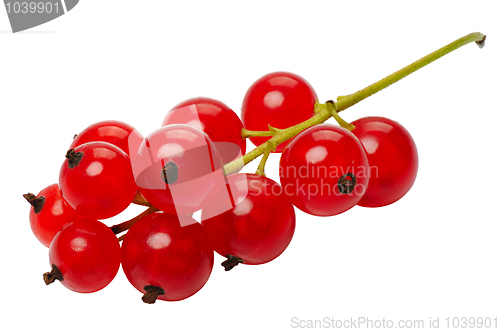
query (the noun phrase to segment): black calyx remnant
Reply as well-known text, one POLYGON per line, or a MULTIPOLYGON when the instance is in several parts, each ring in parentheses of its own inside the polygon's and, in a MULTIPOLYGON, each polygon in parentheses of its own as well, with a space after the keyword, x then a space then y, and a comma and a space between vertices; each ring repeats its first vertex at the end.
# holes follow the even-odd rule
POLYGON ((340 193, 343 194, 350 194, 354 189, 355 184, 356 186, 356 177, 351 173, 347 173, 341 177, 338 181, 338 188, 340 193))
POLYGON ((146 292, 142 298, 143 302, 149 304, 154 304, 156 301, 157 297, 161 295, 165 295, 165 293, 163 289, 159 287, 149 285, 151 286, 145 286, 144 289, 146 292))
POLYGON ((45 201, 45 197, 43 196, 38 197, 33 194, 29 193, 28 194, 24 194, 23 197, 33 206, 34 210, 35 213, 39 213, 42 209, 44 205, 45 201))
POLYGON ((52 270, 43 274, 43 278, 46 285, 48 285, 52 283, 56 280, 62 281, 64 280, 62 275, 58 268, 53 264, 52 265, 52 270))
POLYGON ((229 254, 225 256, 228 259, 220 264, 225 268, 225 271, 229 271, 240 263, 244 263, 244 261, 240 258, 229 254))
POLYGON ((75 152, 75 150, 74 149, 70 149, 69 151, 68 149, 66 156, 65 156, 68 161, 68 167, 71 169, 77 166, 78 166, 84 155, 82 152, 75 152))
POLYGON ((165 183, 170 184, 172 184, 176 182, 178 178, 178 168, 176 164, 174 162, 170 161, 163 167, 161 176, 165 183))

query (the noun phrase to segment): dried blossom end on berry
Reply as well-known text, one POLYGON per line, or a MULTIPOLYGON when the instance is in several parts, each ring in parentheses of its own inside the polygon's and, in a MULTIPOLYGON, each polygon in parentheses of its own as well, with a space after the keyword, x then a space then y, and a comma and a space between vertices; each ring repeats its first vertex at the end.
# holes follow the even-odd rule
POLYGON ((69 149, 71 150, 68 150, 66 155, 65 156, 68 161, 68 166, 71 170, 72 169, 77 166, 78 166, 84 155, 82 152, 75 152, 75 150, 73 149, 69 149))
POLYGON ((143 302, 149 304, 154 304, 156 301, 157 297, 161 295, 165 295, 165 293, 163 289, 159 287, 153 286, 149 285, 151 286, 145 286, 144 289, 146 293, 142 298, 143 302))
POLYGON ((27 193, 29 194, 24 194, 23 197, 33 206, 34 210, 35 213, 39 213, 42 209, 45 203, 45 197, 43 196, 38 197, 31 193, 27 193))
POLYGON ((46 285, 48 285, 52 283, 56 280, 63 281, 64 279, 61 273, 57 267, 53 264, 52 265, 52 270, 43 274, 43 279, 46 285))

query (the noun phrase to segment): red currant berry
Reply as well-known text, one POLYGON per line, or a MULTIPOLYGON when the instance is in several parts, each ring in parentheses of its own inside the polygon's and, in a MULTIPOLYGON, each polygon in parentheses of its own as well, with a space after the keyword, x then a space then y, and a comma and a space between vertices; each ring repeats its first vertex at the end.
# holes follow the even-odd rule
POLYGON ((237 114, 225 104, 217 100, 203 97, 199 97, 186 100, 180 103, 167 113, 162 123, 162 126, 173 124, 187 124, 205 132, 214 144, 222 159, 223 163, 227 163, 246 153, 246 140, 243 139, 241 134, 243 126, 237 114))
POLYGON ((216 185, 224 182, 224 175, 222 169, 222 162, 215 147, 206 134, 192 126, 181 124, 163 126, 151 134, 145 139, 139 148, 138 153, 134 159, 133 166, 137 184, 143 196, 153 205, 159 209, 168 213, 189 214, 201 209, 207 202, 216 185))
POLYGON ((59 184, 63 198, 80 214, 93 219, 105 219, 117 215, 129 206, 137 190, 129 158, 123 151, 114 145, 104 142, 90 142, 69 150, 66 156, 67 160, 62 165, 59 177, 59 184))
POLYGON ((112 120, 98 122, 91 125, 86 128, 74 138, 69 148, 69 149, 73 149, 81 144, 98 141, 107 142, 116 146, 122 150, 129 156, 129 147, 128 140, 130 135, 135 129, 131 126, 123 122, 112 120))
POLYGON ((131 284, 145 295, 142 300, 147 303, 154 303, 156 298, 168 301, 182 300, 195 294, 205 285, 212 271, 214 258, 212 246, 208 237, 202 226, 189 216, 181 216, 159 212, 148 215, 137 222, 130 228, 123 241, 122 248, 122 268, 131 284))
POLYGON ((37 196, 30 194, 24 195, 25 199, 32 205, 29 216, 30 223, 33 233, 39 241, 47 247, 49 247, 51 242, 54 237, 63 227, 65 225, 75 220, 85 218, 76 213, 76 211, 62 198, 58 184, 53 184, 39 191, 37 196))
POLYGON ((360 140, 366 151, 371 169, 371 177, 365 194, 357 205, 368 207, 378 207, 388 205, 398 200, 408 192, 416 179, 418 167, 418 152, 414 141, 410 134, 402 125, 395 121, 381 117, 364 117, 351 123, 357 127, 351 132, 360 140))
POLYGON ((289 244, 293 236, 295 227, 295 214, 294 209, 279 185, 269 178, 253 174, 233 174, 227 178, 228 182, 227 186, 221 186, 213 197, 212 203, 202 210, 202 224, 210 237, 215 251, 229 260, 222 264, 228 270, 239 263, 252 264, 261 264, 271 261, 280 255, 289 244))
MULTIPOLYGON (((241 114, 244 126, 246 129, 254 131, 267 131, 269 125, 275 128, 284 129, 302 122, 314 116, 314 106, 317 99, 316 93, 310 84, 303 78, 295 74, 284 72, 275 72, 266 75, 258 79, 247 91, 242 104, 241 114)), ((249 139, 257 146, 262 144, 271 137, 253 137, 249 139)), ((290 141, 286 141, 278 146, 275 152, 281 152, 290 141)))
POLYGON ((368 184, 370 170, 366 154, 359 140, 350 132, 342 127, 325 124, 314 126, 304 131, 294 138, 284 151, 280 161, 280 180, 285 193, 293 204, 304 212, 318 216, 331 216, 344 212, 357 204, 363 195, 368 184))
POLYGON ((75 292, 88 293, 97 291, 105 287, 113 280, 117 273, 120 265, 120 245, 114 233, 105 225, 98 221, 89 219, 87 220, 78 220, 67 225, 55 236, 50 246, 49 253, 50 263, 52 267, 52 271, 44 274, 44 280, 48 285, 57 279, 67 288, 75 292))

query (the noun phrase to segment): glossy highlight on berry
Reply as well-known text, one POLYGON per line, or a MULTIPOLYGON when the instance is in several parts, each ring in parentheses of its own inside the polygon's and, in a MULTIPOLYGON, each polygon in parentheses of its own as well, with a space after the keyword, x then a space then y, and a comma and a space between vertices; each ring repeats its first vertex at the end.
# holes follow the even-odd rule
POLYGON ((68 151, 66 158, 61 167, 59 177, 59 184, 62 196, 79 214, 92 219, 105 219, 117 215, 130 205, 137 190, 129 158, 127 154, 117 147, 109 143, 103 142, 89 142, 68 151))
POLYGON ((84 217, 78 214, 62 197, 58 184, 52 184, 39 192, 37 196, 29 194, 23 196, 33 205, 30 210, 29 218, 32 231, 38 240, 48 248, 54 236, 67 224, 78 219, 84 219, 84 217))
POLYGON ((234 263, 241 263, 253 265, 266 263, 278 257, 286 248, 292 239, 295 228, 295 214, 293 206, 288 200, 279 184, 266 177, 253 174, 243 174, 229 175, 227 184, 221 186, 215 194, 211 203, 201 211, 202 224, 212 241, 215 251, 234 262, 225 266, 226 270, 232 269, 234 263))
POLYGON ((370 166, 364 148, 356 137, 349 131, 341 127, 327 124, 322 124, 310 128, 304 131, 292 140, 283 153, 280 160, 280 180, 285 193, 293 204, 304 212, 317 216, 332 216, 345 212, 357 204, 363 196, 368 185, 370 170, 370 166))
POLYGON ((408 131, 399 122, 382 117, 365 117, 352 122, 356 127, 352 132, 361 142, 365 148, 370 166, 374 170, 371 175, 367 189, 364 195, 358 203, 358 205, 366 207, 379 207, 391 204, 403 197, 411 188, 416 178, 418 169, 418 154, 415 142, 408 131))
POLYGON ((243 127, 242 123, 237 114, 225 104, 215 99, 203 97, 189 99, 182 102, 173 107, 166 115, 162 123, 162 126, 173 124, 184 124, 192 126, 204 132, 214 144, 225 164, 246 153, 246 141, 241 134, 243 127))
POLYGON ((66 226, 54 237, 49 249, 49 258, 52 268, 51 272, 44 274, 44 279, 47 284, 53 283, 55 279, 59 280, 62 285, 73 291, 83 293, 88 293, 95 292, 103 288, 111 282, 117 274, 120 264, 120 246, 118 240, 110 229, 105 225, 98 221, 90 219, 74 221, 66 226))
POLYGON ((215 146, 208 137, 200 130, 185 124, 177 124, 164 126, 150 134, 142 143, 133 161, 133 169, 137 185, 141 193, 152 205, 165 212, 175 214, 190 214, 199 210, 208 203, 209 198, 219 183, 224 183, 224 174, 222 168, 222 161, 215 146))
POLYGON ((133 225, 128 232, 123 242, 121 251, 122 267, 130 283, 138 290, 144 294, 143 301, 147 303, 154 303, 156 299, 168 301, 177 301, 185 299, 195 294, 205 285, 212 271, 214 258, 212 245, 203 227, 191 217, 157 212, 146 216, 133 225))
POLYGON ((112 120, 108 120, 95 123, 89 126, 75 136, 69 148, 69 149, 73 149, 78 146, 87 143, 100 141, 109 143, 115 145, 128 155, 130 155, 129 151, 128 140, 129 136, 136 129, 128 124, 120 121, 112 120))
MULTIPOLYGON (((246 93, 242 104, 241 115, 245 129, 256 131, 268 131, 270 126, 280 129, 284 129, 304 121, 314 116, 314 104, 318 98, 312 86, 302 77, 292 73, 286 72, 274 72, 263 76, 253 83, 246 93)), ((270 137, 251 137, 250 140, 257 146, 267 141, 270 137)), ((275 152, 282 152, 288 142, 287 141, 277 146, 275 152)))

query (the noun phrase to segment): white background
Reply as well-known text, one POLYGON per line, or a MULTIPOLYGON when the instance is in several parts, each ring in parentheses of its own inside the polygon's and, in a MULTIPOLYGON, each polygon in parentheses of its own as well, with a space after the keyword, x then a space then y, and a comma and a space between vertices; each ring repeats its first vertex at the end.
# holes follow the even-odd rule
MULTIPOLYGON (((292 316, 301 320, 342 319, 363 316, 372 319, 415 320, 441 317, 441 329, 447 316, 500 317, 499 220, 499 84, 500 32, 497 1, 254 1, 250 2, 208 1, 84 1, 63 17, 25 32, 12 35, 5 10, 0 6, 0 95, 2 155, 1 226, 0 238, 2 301, 5 305, 0 314, 0 330, 66 330, 77 331, 121 329, 128 330, 187 331, 281 331, 292 329, 292 316), (217 255, 210 280, 199 293, 181 302, 142 303, 140 293, 128 283, 121 269, 113 282, 102 291, 91 294, 73 293, 58 283, 45 287, 41 274, 49 270, 48 251, 31 233, 28 220, 29 207, 21 194, 35 193, 58 180, 59 168, 74 134, 95 122, 108 119, 124 120, 146 135, 158 127, 168 109, 189 97, 204 96, 220 99, 238 112, 247 87, 262 75, 277 70, 291 71, 304 77, 315 87, 321 102, 359 90, 453 40, 476 30, 488 35, 485 49, 469 44, 340 114, 348 121, 372 114, 396 119, 409 130, 417 144, 420 160, 419 174, 412 190, 396 204, 377 209, 356 207, 339 216, 323 218, 309 216, 297 210, 296 236, 284 254, 271 263, 259 266, 240 266, 226 273, 220 265, 223 259, 217 255)), ((106 223, 110 225, 126 220, 142 210, 134 206, 106 223)), ((266 169, 270 178, 277 180, 279 155, 272 155, 266 169)), ((254 173, 257 162, 244 169, 254 173)))

